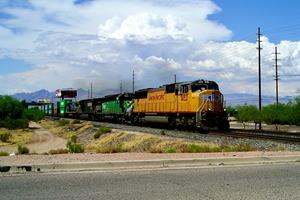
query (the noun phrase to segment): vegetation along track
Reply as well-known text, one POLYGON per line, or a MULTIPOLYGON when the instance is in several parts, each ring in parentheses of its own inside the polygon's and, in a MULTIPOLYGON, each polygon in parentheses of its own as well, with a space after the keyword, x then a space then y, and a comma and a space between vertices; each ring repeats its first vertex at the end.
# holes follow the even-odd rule
POLYGON ((298 144, 300 144, 300 133, 296 133, 269 131, 248 130, 236 129, 230 129, 232 130, 226 132, 222 131, 214 131, 210 132, 210 135, 222 136, 238 138, 260 139, 263 140, 269 140, 287 143, 298 144))
MULTIPOLYGON (((253 130, 235 129, 231 129, 228 131, 220 131, 216 130, 210 131, 208 135, 218 137, 218 136, 236 138, 255 139, 273 141, 284 143, 295 144, 300 145, 300 133, 296 133, 277 131, 265 131, 253 130)), ((146 126, 137 126, 133 125, 116 123, 106 122, 97 122, 93 121, 95 126, 106 126, 112 128, 134 131, 148 132, 155 134, 160 134, 163 132, 168 132, 170 133, 165 135, 178 138, 192 139, 197 140, 204 137, 207 134, 198 134, 191 130, 171 130, 168 128, 157 127, 153 128, 149 126, 145 127, 146 126), (204 136, 199 138, 194 136, 204 136), (194 132, 193 134, 190 132, 194 132)), ((65 118, 54 117, 48 117, 51 119, 63 119, 65 118)), ((81 120, 84 121, 90 121, 88 120, 81 120)))

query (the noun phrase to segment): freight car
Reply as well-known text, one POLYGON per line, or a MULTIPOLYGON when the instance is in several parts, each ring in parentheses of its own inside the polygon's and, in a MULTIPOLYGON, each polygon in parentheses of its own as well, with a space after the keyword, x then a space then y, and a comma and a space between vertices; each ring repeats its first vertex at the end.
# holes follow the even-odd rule
POLYGON ((69 100, 60 100, 57 105, 58 111, 58 116, 66 116, 76 118, 81 118, 86 117, 92 120, 103 120, 123 122, 135 124, 140 124, 145 122, 160 123, 166 123, 173 127, 177 126, 198 129, 213 129, 211 128, 225 129, 229 129, 229 124, 226 111, 224 111, 224 102, 223 97, 216 82, 205 80, 195 80, 197 81, 175 83, 164 85, 157 88, 151 88, 139 90, 134 93, 126 93, 110 95, 101 98, 91 99, 85 99, 78 102, 73 102, 69 100))

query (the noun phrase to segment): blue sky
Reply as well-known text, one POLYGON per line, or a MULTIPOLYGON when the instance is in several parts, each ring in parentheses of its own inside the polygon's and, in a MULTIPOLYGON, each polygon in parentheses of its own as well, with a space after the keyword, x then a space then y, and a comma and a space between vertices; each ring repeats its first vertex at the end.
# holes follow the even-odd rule
MULTIPOLYGON (((257 93, 256 81, 257 69, 256 32, 259 25, 263 34, 262 40, 263 53, 263 94, 274 95, 273 66, 272 53, 276 44, 281 53, 280 58, 280 74, 300 73, 300 24, 298 10, 300 6, 300 1, 294 0, 263 0, 174 0, 170 1, 150 0, 108 0, 1 0, 0 5, 0 94, 9 94, 17 92, 29 92, 41 89, 54 90, 61 87, 87 88, 93 81, 96 90, 118 88, 121 82, 130 89, 131 75, 133 69, 135 70, 137 87, 153 87, 173 81, 173 75, 177 74, 178 81, 193 80, 200 78, 214 80, 220 84, 221 90, 225 93, 257 93)), ((297 95, 298 85, 298 77, 290 78, 283 77, 280 86, 280 95, 297 95)))
POLYGON ((14 59, 8 58, 4 58, 0 60, 0 71, 1 75, 5 75, 7 74, 19 72, 23 72, 31 69, 31 65, 21 60, 14 59))
POLYGON ((232 40, 238 40, 246 38, 247 41, 252 41, 256 39, 252 36, 257 31, 257 27, 260 26, 263 33, 272 41, 276 43, 280 42, 282 40, 291 40, 300 41, 300 20, 299 15, 300 1, 296 0, 287 0, 289 1, 281 0, 213 0, 222 10, 222 11, 208 18, 215 20, 225 25, 234 32, 232 40))

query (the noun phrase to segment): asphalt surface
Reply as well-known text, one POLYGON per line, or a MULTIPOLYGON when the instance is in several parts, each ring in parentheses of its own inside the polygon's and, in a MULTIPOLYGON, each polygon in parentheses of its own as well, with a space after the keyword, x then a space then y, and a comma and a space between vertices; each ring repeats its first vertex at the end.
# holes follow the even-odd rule
POLYGON ((293 164, 267 165, 253 166, 217 167, 193 169, 146 171, 124 172, 97 172, 50 174, 16 175, 10 176, 4 175, 0 175, 0 188, 1 200, 12 199, 107 199, 165 199, 175 200, 180 199, 212 199, 216 200, 221 199, 228 199, 232 200, 239 199, 253 199, 257 200, 270 199, 286 199, 293 200, 300 199, 300 163, 293 164))

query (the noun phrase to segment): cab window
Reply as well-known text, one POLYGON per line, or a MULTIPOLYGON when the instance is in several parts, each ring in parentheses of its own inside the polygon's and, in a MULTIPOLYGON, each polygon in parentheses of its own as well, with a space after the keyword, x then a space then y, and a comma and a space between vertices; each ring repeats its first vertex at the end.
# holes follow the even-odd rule
POLYGON ((188 85, 183 85, 180 87, 180 91, 181 95, 183 93, 188 93, 189 87, 188 89, 188 85))

